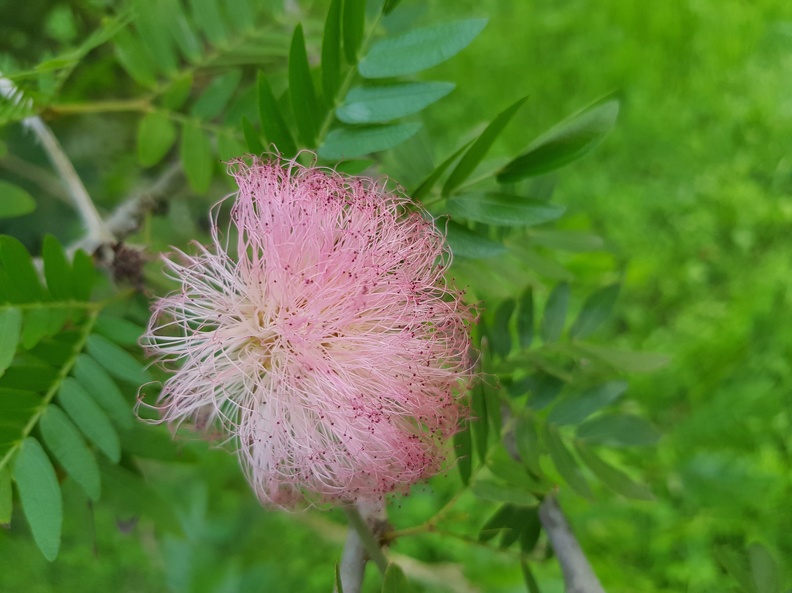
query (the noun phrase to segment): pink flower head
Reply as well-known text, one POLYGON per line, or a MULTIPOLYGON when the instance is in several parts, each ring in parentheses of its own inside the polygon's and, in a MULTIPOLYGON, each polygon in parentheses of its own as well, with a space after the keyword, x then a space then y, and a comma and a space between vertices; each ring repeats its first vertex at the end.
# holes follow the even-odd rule
POLYGON ((177 425, 186 419, 199 426, 220 426, 234 445, 252 487, 264 503, 291 507, 300 502, 371 500, 393 491, 401 491, 441 469, 444 442, 456 432, 465 410, 458 401, 471 380, 468 327, 472 313, 443 279, 450 259, 442 235, 427 216, 406 198, 367 178, 343 176, 331 170, 303 167, 293 161, 252 159, 252 164, 235 160, 231 172, 240 188, 230 214, 236 242, 220 239, 216 209, 212 219, 213 245, 192 256, 179 252, 178 259, 164 259, 168 272, 183 288, 157 301, 144 343, 155 358, 178 367, 164 385, 159 400, 162 420, 177 425))

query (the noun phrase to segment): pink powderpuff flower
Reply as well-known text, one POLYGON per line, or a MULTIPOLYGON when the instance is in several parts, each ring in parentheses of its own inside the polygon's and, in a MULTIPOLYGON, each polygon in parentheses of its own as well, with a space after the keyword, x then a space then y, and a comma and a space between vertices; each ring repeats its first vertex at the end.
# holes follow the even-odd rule
POLYGON ((219 205, 212 211, 212 247, 197 246, 198 254, 164 258, 167 273, 181 284, 181 290, 158 300, 143 342, 152 356, 174 372, 164 384, 158 403, 161 419, 175 426, 186 420, 197 426, 220 428, 235 448, 251 485, 263 503, 291 508, 302 502, 338 502, 380 499, 384 493, 406 491, 411 485, 436 473, 443 466, 445 441, 457 431, 466 411, 459 401, 472 379, 469 333, 473 312, 443 278, 451 259, 441 234, 426 213, 406 198, 365 177, 346 177, 331 170, 308 167, 274 157, 268 161, 252 158, 232 162, 230 171, 240 188, 231 211, 232 239, 221 239, 217 224, 219 205))

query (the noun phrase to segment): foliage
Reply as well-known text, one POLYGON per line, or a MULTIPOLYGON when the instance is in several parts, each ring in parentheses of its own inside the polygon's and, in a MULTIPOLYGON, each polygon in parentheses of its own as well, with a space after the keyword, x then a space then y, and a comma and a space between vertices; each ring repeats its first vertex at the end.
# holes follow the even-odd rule
MULTIPOLYGON (((631 576, 642 571, 641 590, 678 590, 689 582, 703 590, 782 591, 784 550, 791 550, 787 514, 768 532, 788 488, 788 418, 782 414, 788 340, 773 329, 785 323, 786 268, 782 250, 788 173, 781 155, 769 153, 775 168, 752 169, 745 150, 698 173, 690 166, 729 141, 728 130, 711 135, 662 179, 650 164, 672 150, 645 138, 680 139, 705 114, 679 108, 669 124, 646 105, 676 73, 604 95, 625 82, 623 72, 607 72, 603 82, 580 62, 592 42, 574 12, 581 6, 539 6, 531 34, 509 32, 536 55, 539 40, 561 33, 569 43, 507 101, 488 84, 467 84, 470 74, 512 80, 515 62, 491 57, 471 68, 477 35, 494 27, 462 2, 441 20, 424 15, 416 3, 333 1, 294 12, 290 3, 134 0, 111 14, 94 5, 82 7, 83 42, 55 17, 50 28, 67 41, 35 63, 0 62, 10 90, 0 102, 0 132, 12 155, 33 161, 43 159, 17 131, 25 118, 42 114, 61 136, 89 143, 86 160, 96 159, 103 148, 78 128, 118 120, 122 143, 98 165, 74 159, 96 202, 108 210, 147 178, 159 177, 175 166, 183 172, 190 189, 149 213, 129 240, 155 252, 204 236, 207 196, 224 192, 217 161, 273 148, 290 157, 307 148, 339 170, 389 176, 431 209, 454 251, 454 276, 484 310, 475 332, 484 379, 469 395, 473 417, 455 440, 456 468, 398 503, 392 512, 394 551, 425 560, 449 560, 469 567, 464 576, 494 590, 523 580, 528 591, 557 589, 557 572, 536 509, 543 497, 560 487, 608 590, 635 590, 631 576), (635 342, 676 356, 670 370, 642 379, 672 362, 667 355, 630 350, 635 342), (564 82, 588 71, 594 79, 570 94, 564 82), (646 206, 643 191, 671 198, 646 206), (768 258, 765 266, 751 270, 756 249, 768 258), (627 104, 614 136, 597 149, 627 104), (592 152, 572 173, 557 170, 592 152), (492 565, 509 562, 500 583, 492 565), (604 228, 610 244, 588 229, 604 228), (768 184, 778 204, 765 203, 768 184), (614 190, 620 198, 591 200, 614 190), (554 203, 557 185, 565 204, 554 203)), ((330 590, 338 551, 313 551, 310 532, 257 509, 227 459, 190 444, 176 448, 159 429, 135 422, 131 412, 139 390, 147 396, 157 371, 145 368, 137 340, 147 315, 145 297, 100 270, 103 258, 61 247, 81 238, 81 225, 56 202, 39 197, 47 191, 40 168, 26 179, 21 168, 0 182, 0 228, 26 242, 3 236, 0 248, 0 522, 13 525, 2 546, 24 546, 22 515, 40 552, 52 561, 80 529, 68 520, 99 502, 98 515, 153 518, 171 588, 182 591, 250 590, 254 587, 330 590), (254 531, 288 530, 288 546, 275 546, 254 531), (48 224, 61 238, 38 239, 48 224)), ((679 34, 669 41, 691 47, 670 8, 649 17, 610 1, 594 23, 619 22, 637 56, 656 59, 636 38, 679 34)), ((767 57, 781 54, 771 33, 757 57, 742 48, 734 49, 744 73, 766 75, 767 57)), ((717 116, 728 122, 736 109, 751 122, 750 149, 757 150, 766 122, 733 99, 717 116)), ((488 5, 498 25, 525 26, 534 9, 507 2, 514 15, 488 5)), ((701 98, 716 94, 684 66, 679 86, 701 98)), ((384 590, 410 590, 397 560, 384 575, 384 590)), ((155 266, 147 265, 142 278, 154 293, 170 288, 155 266)), ((724 49, 699 58, 722 70, 734 56, 724 49)), ((749 14, 732 6, 723 26, 735 28, 749 14)), ((338 526, 319 515, 311 528, 325 536, 338 526)), ((737 78, 728 82, 736 97, 744 87, 737 78)))

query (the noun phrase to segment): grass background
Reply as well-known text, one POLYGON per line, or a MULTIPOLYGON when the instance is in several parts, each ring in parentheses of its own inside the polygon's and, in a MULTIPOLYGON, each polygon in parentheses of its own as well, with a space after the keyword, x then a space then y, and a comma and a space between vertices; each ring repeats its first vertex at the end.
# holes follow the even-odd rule
MULTIPOLYGON (((515 152, 555 121, 602 95, 615 92, 623 101, 618 127, 594 153, 560 173, 555 199, 572 210, 563 225, 600 232, 608 241, 607 252, 571 257, 568 263, 581 282, 596 285, 605 277, 625 279, 617 321, 611 329, 616 344, 668 353, 674 360, 665 371, 631 380, 631 393, 666 435, 657 448, 631 460, 647 474, 659 500, 637 504, 605 494, 593 505, 569 495, 564 500, 587 552, 609 592, 722 592, 734 586, 712 556, 718 546, 741 547, 754 540, 765 543, 780 562, 792 557, 792 429, 792 273, 792 4, 781 0, 669 0, 650 4, 633 0, 507 0, 438 2, 429 7, 405 0, 403 10, 429 12, 422 20, 485 15, 491 22, 474 44, 453 60, 428 72, 432 78, 457 82, 456 92, 426 113, 438 160, 460 145, 471 122, 484 122, 523 94, 531 95, 520 116, 510 125, 493 153, 515 152)), ((69 591, 328 591, 339 546, 317 535, 317 525, 258 510, 226 459, 210 455, 201 467, 213 474, 211 490, 169 468, 161 471, 163 493, 181 507, 186 535, 156 538, 146 521, 119 531, 113 511, 100 503, 95 514, 95 539, 85 538, 85 518, 68 517, 61 558, 52 565, 41 559, 18 516, 10 531, 0 532, 0 590, 37 593, 69 591)), ((524 590, 514 558, 432 536, 404 539, 395 549, 430 562, 455 561, 482 591, 504 592, 524 590)), ((404 526, 417 523, 440 505, 456 486, 441 478, 394 507, 393 521, 404 526)), ((538 570, 545 593, 562 590, 553 562, 538 570)), ((473 500, 462 499, 461 513, 475 512, 473 500)), ((314 15, 324 13, 323 2, 304 6, 314 15)))

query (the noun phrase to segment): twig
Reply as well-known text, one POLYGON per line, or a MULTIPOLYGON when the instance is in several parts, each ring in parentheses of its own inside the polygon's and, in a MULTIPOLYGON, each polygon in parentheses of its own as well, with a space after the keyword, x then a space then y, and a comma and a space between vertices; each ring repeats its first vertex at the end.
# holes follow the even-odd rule
POLYGON ((603 588, 586 557, 567 520, 554 494, 550 493, 544 499, 539 508, 539 517, 551 543, 562 570, 566 593, 605 593, 603 588))
POLYGON ((387 567, 388 562, 374 534, 376 527, 386 522, 383 500, 372 503, 359 503, 355 506, 350 506, 343 508, 349 520, 349 530, 343 552, 340 568, 340 574, 344 593, 360 593, 367 561, 371 559, 383 573, 387 567))

